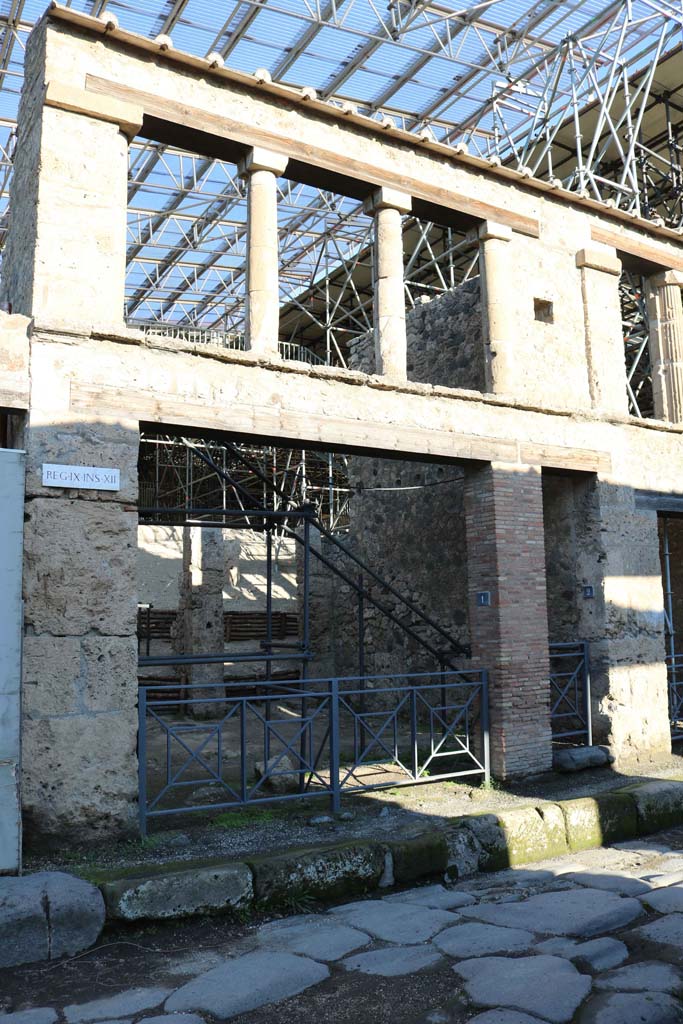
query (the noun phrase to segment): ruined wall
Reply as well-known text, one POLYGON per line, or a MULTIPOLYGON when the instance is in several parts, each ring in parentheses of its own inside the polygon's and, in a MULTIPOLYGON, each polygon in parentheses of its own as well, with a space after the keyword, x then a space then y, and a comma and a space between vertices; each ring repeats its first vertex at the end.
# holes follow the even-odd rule
MULTIPOLYGON (((139 600, 143 603, 151 603, 156 609, 175 610, 179 604, 179 591, 182 573, 183 531, 181 527, 148 525, 138 527, 137 575, 139 600)), ((244 530, 223 530, 223 541, 225 554, 223 595, 225 611, 265 611, 266 575, 266 545, 262 534, 244 530)), ((295 542, 288 538, 275 540, 273 547, 273 608, 277 611, 295 610, 296 588, 295 542)))
MULTIPOLYGON (((474 278, 432 299, 422 299, 406 315, 408 380, 418 382, 481 391, 485 391, 485 362, 482 329, 481 285, 479 276, 474 278)), ((366 334, 353 339, 350 344, 349 367, 368 373, 375 373, 375 358, 372 334, 366 334)))
MULTIPOLYGON (((353 456, 349 458, 350 530, 343 542, 385 580, 439 624, 457 643, 468 644, 466 548, 463 504, 464 472, 461 466, 353 456)), ((479 278, 474 278, 453 290, 419 304, 407 314, 408 374, 412 381, 483 390, 485 373, 479 278)), ((313 560, 311 639, 316 658, 311 669, 316 676, 359 674, 358 598, 351 587, 313 560)), ((364 609, 365 635, 365 671, 370 674, 406 673, 435 670, 437 659, 367 600, 364 609)), ((447 642, 385 589, 365 578, 373 596, 440 652, 447 649, 447 642)), ((374 372, 373 336, 365 335, 351 343, 351 366, 366 372, 374 372)), ((360 570, 323 540, 321 551, 355 580, 360 570)))

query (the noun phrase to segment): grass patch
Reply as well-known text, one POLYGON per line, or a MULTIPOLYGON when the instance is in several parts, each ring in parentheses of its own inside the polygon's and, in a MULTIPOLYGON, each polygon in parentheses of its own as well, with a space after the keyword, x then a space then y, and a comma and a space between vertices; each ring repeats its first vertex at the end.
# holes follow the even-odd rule
POLYGON ((211 826, 229 829, 233 829, 256 823, 262 823, 275 820, 282 817, 282 812, 272 809, 244 809, 237 811, 227 811, 218 815, 212 819, 211 826))

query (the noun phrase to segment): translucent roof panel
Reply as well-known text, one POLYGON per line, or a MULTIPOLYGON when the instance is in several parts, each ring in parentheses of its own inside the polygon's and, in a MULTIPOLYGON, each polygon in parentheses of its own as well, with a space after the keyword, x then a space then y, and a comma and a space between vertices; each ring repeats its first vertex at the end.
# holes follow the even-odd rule
MULTIPOLYGON (((228 5, 211 0, 69 0, 69 6, 91 15, 115 14, 123 28, 151 37, 163 32, 171 35, 177 48, 201 56, 218 50, 228 66, 249 73, 264 66, 276 81, 315 88, 322 98, 349 100, 368 113, 388 112, 410 131, 430 126, 438 139, 454 144, 464 141, 476 152, 526 166, 542 177, 561 172, 565 184, 640 210, 638 195, 627 198, 603 185, 610 168, 578 169, 571 136, 565 127, 575 103, 589 111, 587 122, 603 137, 619 120, 619 97, 605 95, 612 67, 625 66, 635 94, 658 54, 661 60, 680 44, 680 15, 673 4, 651 0, 616 3, 605 0, 481 0, 477 2, 403 0, 232 0, 228 5)), ((242 305, 245 213, 244 189, 234 167, 136 139, 130 150, 127 311, 132 318, 163 318, 211 325, 211 318, 237 323, 242 305)), ((356 202, 281 182, 279 227, 292 301, 322 273, 355 257, 368 229, 356 202)), ((27 33, 46 8, 45 0, 0 0, 0 243, 6 233, 12 152, 27 33)), ((669 221, 683 220, 680 196, 665 201, 669 221)), ((643 91, 643 103, 659 86, 656 78, 643 91)), ((666 92, 673 82, 683 82, 682 73, 667 76, 666 92)), ((650 101, 643 124, 653 115, 650 101)))

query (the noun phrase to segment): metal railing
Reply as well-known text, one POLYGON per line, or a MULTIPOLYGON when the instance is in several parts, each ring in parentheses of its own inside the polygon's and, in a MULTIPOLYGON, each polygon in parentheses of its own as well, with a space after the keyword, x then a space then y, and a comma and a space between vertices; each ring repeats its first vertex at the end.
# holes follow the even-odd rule
POLYGON ((672 740, 683 739, 683 654, 670 654, 666 658, 668 681, 669 715, 672 740))
MULTIPOLYGON (((126 322, 131 329, 141 329, 145 337, 177 340, 189 344, 215 345, 231 350, 246 351, 246 339, 243 333, 201 328, 181 327, 160 323, 156 324, 142 323, 133 319, 126 322)), ((305 362, 311 365, 325 365, 325 360, 305 346, 294 342, 280 341, 277 346, 282 359, 305 362)))
POLYGON ((553 741, 570 741, 588 746, 592 745, 592 729, 589 654, 588 643, 584 641, 569 643, 553 643, 549 645, 550 660, 551 724, 553 741))
POLYGON ((279 683, 199 684, 184 687, 182 697, 173 694, 174 687, 144 686, 139 687, 139 817, 141 834, 145 835, 149 819, 180 813, 221 810, 274 801, 281 802, 327 795, 333 812, 339 811, 342 793, 353 793, 469 776, 489 777, 488 681, 485 670, 341 679, 300 680, 279 683), (192 794, 199 789, 206 798, 207 786, 215 799, 196 800, 192 794))

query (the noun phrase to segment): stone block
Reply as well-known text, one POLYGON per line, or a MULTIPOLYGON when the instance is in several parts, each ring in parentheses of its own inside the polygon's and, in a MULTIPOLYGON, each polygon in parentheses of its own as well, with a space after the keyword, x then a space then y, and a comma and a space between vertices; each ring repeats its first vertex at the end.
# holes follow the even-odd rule
POLYGON ((305 895, 330 900, 358 894, 377 888, 384 869, 384 851, 378 843, 350 842, 338 846, 289 851, 282 854, 252 858, 247 862, 253 873, 255 898, 258 903, 270 905, 286 904, 294 897, 305 895))
MULTIPOLYGON (((51 380, 60 369, 50 359, 50 351, 44 352, 45 346, 35 343, 37 355, 32 364, 34 398, 27 436, 26 492, 29 497, 39 496, 64 497, 74 492, 67 488, 44 487, 42 483, 42 467, 44 463, 63 465, 93 466, 120 469, 120 487, 119 491, 78 490, 79 499, 98 502, 105 494, 107 498, 134 503, 138 496, 137 461, 139 434, 137 422, 121 419, 117 422, 89 415, 77 417, 68 408, 68 391, 62 397, 58 385, 51 380)), ((89 344, 79 345, 84 365, 97 359, 97 349, 89 344)))
POLYGON ((408 882, 435 874, 442 874, 448 866, 449 852, 446 837, 440 832, 434 831, 403 840, 388 843, 392 855, 394 878, 397 883, 408 882))
POLYGON ((61 839, 83 840, 84 828, 94 834, 108 835, 130 831, 134 828, 137 796, 137 715, 135 709, 96 715, 80 714, 36 720, 25 718, 23 733, 23 763, 22 796, 26 831, 35 833, 59 835, 61 839))
POLYGON ((507 838, 499 818, 492 814, 481 814, 479 815, 464 816, 459 819, 459 825, 467 829, 474 837, 480 848, 478 868, 482 871, 496 871, 503 870, 510 866, 507 838))
POLYGON ((506 843, 508 864, 512 866, 559 856, 567 852, 567 841, 563 815, 558 805, 550 804, 537 807, 521 808, 501 813, 498 817, 506 843))
POLYGON ((3 402, 10 402, 14 408, 24 408, 28 406, 29 394, 29 329, 30 321, 27 317, 0 312, 0 393, 7 393, 7 398, 3 395, 3 402))
POLYGON ((553 769, 564 772, 574 772, 593 768, 606 766, 614 760, 608 749, 600 746, 585 746, 562 749, 554 753, 553 760, 553 769))
POLYGON ((24 581, 25 623, 37 633, 51 633, 55 635, 77 635, 94 631, 105 635, 134 636, 137 628, 136 554, 137 540, 137 515, 113 503, 60 499, 36 498, 26 504, 24 581))
POLYGON ((653 781, 622 788, 617 792, 630 795, 636 807, 638 826, 638 834, 642 836, 683 825, 683 781, 653 781))
POLYGON ((575 852, 595 848, 615 842, 634 838, 639 834, 636 806, 630 794, 622 792, 608 792, 597 796, 564 801, 559 804, 564 816, 568 843, 570 851, 575 852))
POLYGON ((43 887, 49 919, 49 958, 57 958, 66 954, 75 954, 97 942, 105 921, 105 909, 103 897, 97 888, 84 880, 62 872, 44 872, 28 878, 38 879, 43 887))
POLYGON ((4 968, 26 963, 47 959, 49 954, 47 926, 44 907, 42 902, 43 890, 41 884, 33 881, 31 876, 0 878, 0 966, 4 968))
POLYGON ((59 957, 65 954, 74 954, 91 946, 100 935, 105 919, 104 903, 100 892, 88 882, 62 872, 43 872, 14 878, 0 879, 0 966, 4 967, 59 957))
POLYGON ((448 849, 448 862, 446 872, 449 878, 464 878, 476 873, 479 869, 479 864, 482 847, 472 831, 466 827, 457 825, 447 829, 445 833, 448 849))
POLYGON ((109 916, 128 921, 155 919, 183 918, 198 914, 226 913, 248 905, 253 897, 252 874, 245 863, 229 863, 222 865, 196 867, 186 870, 106 882, 101 885, 109 916))

